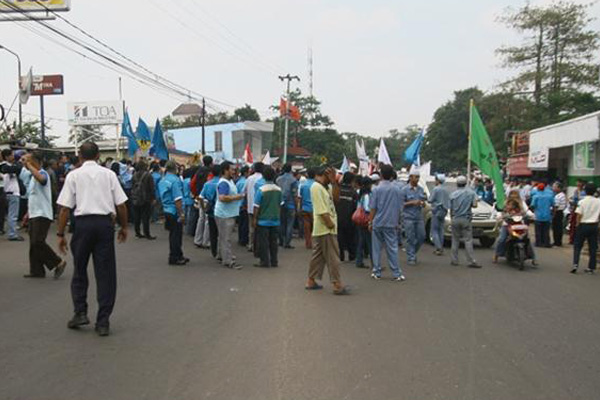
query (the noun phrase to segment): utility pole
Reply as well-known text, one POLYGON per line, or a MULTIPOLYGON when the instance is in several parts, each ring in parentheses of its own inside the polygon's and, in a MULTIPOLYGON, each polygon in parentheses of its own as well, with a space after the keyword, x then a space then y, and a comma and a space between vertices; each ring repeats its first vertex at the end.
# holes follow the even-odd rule
MULTIPOLYGON (((18 87, 20 91, 21 89, 21 77, 22 73, 21 60, 19 55, 15 52, 9 49, 2 45, 0 45, 0 50, 4 50, 12 55, 16 57, 17 61, 18 71, 18 87)), ((22 104, 20 100, 19 101, 18 106, 19 126, 19 130, 22 131, 22 104)))
POLYGON ((287 108, 285 116, 285 125, 284 142, 283 151, 284 149, 283 162, 284 164, 287 163, 288 143, 289 132, 290 108, 290 89, 291 81, 295 80, 300 81, 300 78, 297 76, 292 76, 288 73, 287 75, 283 76, 279 76, 279 78, 282 82, 287 81, 286 98, 287 104, 287 108))
POLYGON ((205 126, 206 120, 205 116, 206 112, 205 111, 206 109, 205 98, 203 98, 202 101, 201 121, 202 137, 202 146, 201 148, 202 156, 205 156, 205 126))
MULTIPOLYGON (((117 159, 121 159, 121 151, 120 147, 121 137, 121 133, 119 129, 119 125, 117 123, 116 130, 116 145, 117 159)), ((123 116, 125 115, 125 105, 123 100, 122 89, 122 79, 120 76, 118 80, 119 92, 119 99, 122 106, 123 116)))

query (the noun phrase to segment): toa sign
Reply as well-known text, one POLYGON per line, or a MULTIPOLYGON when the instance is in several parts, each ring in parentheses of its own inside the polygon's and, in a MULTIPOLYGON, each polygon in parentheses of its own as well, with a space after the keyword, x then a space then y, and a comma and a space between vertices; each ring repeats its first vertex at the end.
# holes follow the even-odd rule
POLYGON ((99 101, 95 102, 84 102, 68 103, 68 120, 70 125, 78 126, 85 125, 117 125, 123 122, 123 107, 121 101, 99 101))

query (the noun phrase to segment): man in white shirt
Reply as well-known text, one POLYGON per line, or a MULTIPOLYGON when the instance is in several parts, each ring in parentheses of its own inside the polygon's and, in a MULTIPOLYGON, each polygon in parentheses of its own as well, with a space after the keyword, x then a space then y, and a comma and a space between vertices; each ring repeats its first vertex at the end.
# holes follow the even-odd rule
MULTIPOLYGON (((262 162, 258 162, 253 165, 253 170, 254 172, 247 180, 244 193, 247 198, 247 204, 254 204, 255 190, 255 186, 258 181, 263 178, 262 173, 264 168, 264 164, 262 162)), ((255 233, 255 229, 253 225, 254 215, 253 216, 254 211, 253 207, 248 207, 249 231, 249 236, 248 251, 254 251, 255 233)))
POLYGON ((554 202, 555 201, 553 217, 552 223, 553 239, 553 245, 560 247, 562 246, 563 230, 564 212, 568 204, 566 196, 563 190, 562 184, 559 182, 555 182, 553 186, 553 190, 555 194, 554 202))
POLYGON ((576 274, 578 270, 580 255, 585 241, 588 240, 589 250, 589 261, 588 268, 584 271, 590 274, 594 274, 596 269, 596 256, 598 245, 598 224, 600 220, 600 199, 594 197, 596 190, 595 184, 589 183, 585 187, 586 196, 579 202, 575 212, 577 221, 574 244, 574 253, 573 266, 571 273, 576 274))
POLYGON ((3 161, 0 165, 0 173, 3 174, 4 190, 8 205, 8 240, 11 241, 25 241, 17 232, 17 224, 20 207, 20 190, 18 178, 21 168, 20 166, 14 164, 14 155, 11 149, 4 149, 1 154, 3 161))
POLYGON ((87 264, 93 253, 95 275, 97 283, 97 296, 99 305, 96 323, 96 332, 101 336, 109 336, 109 318, 114 307, 116 295, 116 258, 114 242, 114 214, 118 216, 120 227, 117 238, 120 243, 126 241, 128 234, 126 196, 116 176, 112 171, 97 164, 99 149, 95 143, 86 142, 80 148, 81 167, 68 174, 57 202, 61 207, 58 226, 59 248, 64 255, 68 249, 65 237, 65 227, 72 208, 76 222, 71 244, 74 261, 74 272, 71 284, 71 290, 75 314, 68 324, 69 329, 77 329, 81 326, 89 324, 87 313, 87 291, 88 287, 87 264))
POLYGON ((34 153, 23 156, 22 161, 24 166, 23 170, 30 172, 31 176, 27 190, 28 198, 28 213, 29 217, 28 228, 30 239, 30 249, 29 253, 30 267, 30 271, 26 278, 45 278, 45 267, 54 272, 54 278, 58 279, 64 271, 66 266, 66 261, 62 260, 46 242, 47 235, 51 224, 54 218, 50 177, 48 173, 41 167, 42 159, 40 153, 34 153))

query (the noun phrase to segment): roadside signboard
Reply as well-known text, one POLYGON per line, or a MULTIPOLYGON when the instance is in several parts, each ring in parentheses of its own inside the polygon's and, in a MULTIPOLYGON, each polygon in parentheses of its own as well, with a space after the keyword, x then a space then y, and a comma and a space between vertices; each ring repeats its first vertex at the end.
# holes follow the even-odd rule
POLYGON ((78 126, 85 125, 115 125, 123 123, 123 107, 121 101, 91 101, 89 102, 76 102, 68 104, 68 120, 70 125, 78 126))
MULTIPOLYGON (((31 82, 31 89, 30 96, 64 95, 64 80, 62 75, 44 75, 40 76, 33 76, 31 82)), ((27 85, 27 76, 21 78, 21 88, 27 85)))
POLYGON ((49 10, 57 12, 62 11, 69 11, 71 0, 2 0, 0 3, 0 13, 36 12, 45 12, 49 10))

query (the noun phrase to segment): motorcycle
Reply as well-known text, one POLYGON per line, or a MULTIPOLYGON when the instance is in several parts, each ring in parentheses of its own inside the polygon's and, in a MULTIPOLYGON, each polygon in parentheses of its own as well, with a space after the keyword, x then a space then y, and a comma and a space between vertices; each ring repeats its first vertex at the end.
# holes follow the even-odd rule
POLYGON ((529 222, 527 218, 520 215, 516 215, 505 218, 507 224, 508 234, 506 245, 506 258, 509 262, 518 264, 520 270, 525 269, 525 263, 528 259, 534 261, 533 254, 529 237, 529 222))

